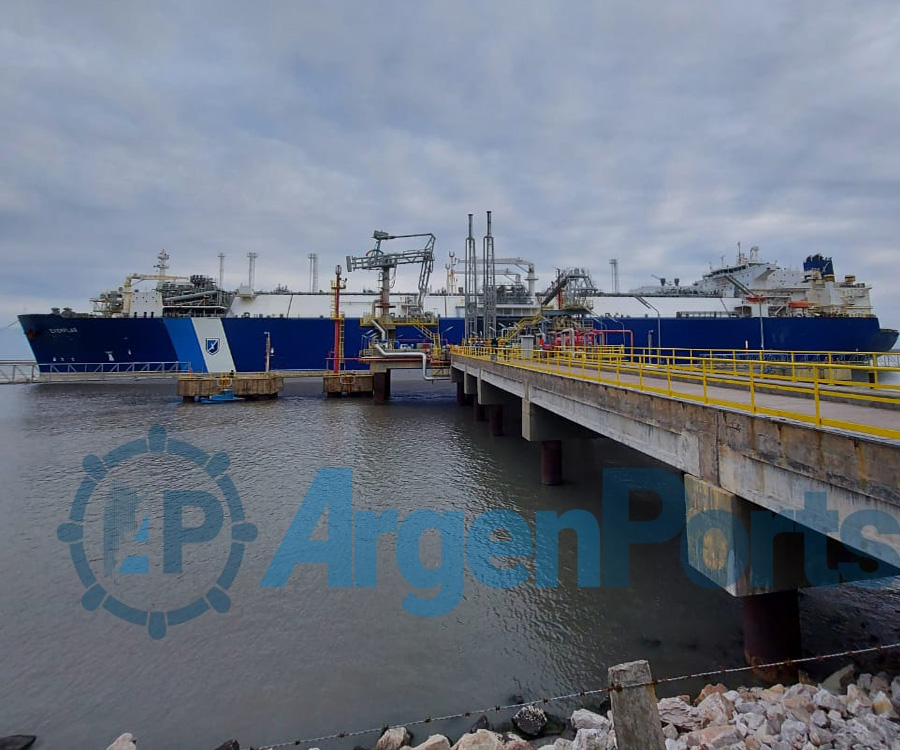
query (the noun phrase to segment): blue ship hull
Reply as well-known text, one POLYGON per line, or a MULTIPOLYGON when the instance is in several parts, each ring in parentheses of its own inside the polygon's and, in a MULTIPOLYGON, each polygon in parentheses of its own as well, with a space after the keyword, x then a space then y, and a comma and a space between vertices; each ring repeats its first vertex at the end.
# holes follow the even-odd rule
MULTIPOLYGON (((333 349, 333 322, 326 318, 128 318, 66 317, 54 314, 20 315, 19 319, 35 358, 44 372, 57 365, 77 369, 82 365, 122 365, 130 363, 186 363, 194 372, 257 372, 265 369, 266 333, 270 336, 272 351, 270 368, 288 370, 325 370, 333 349)), ((897 331, 881 329, 877 318, 764 318, 761 333, 760 318, 640 318, 595 323, 596 327, 606 329, 606 343, 686 349, 757 349, 799 351, 881 352, 890 350, 898 339, 897 331)), ((355 358, 371 329, 361 329, 358 317, 345 320, 345 357, 355 358)), ((462 318, 441 319, 441 336, 450 343, 460 343, 465 328, 462 318)), ((398 328, 398 339, 412 344, 422 341, 422 334, 413 328, 398 328)), ((364 365, 350 361, 350 368, 364 365)))

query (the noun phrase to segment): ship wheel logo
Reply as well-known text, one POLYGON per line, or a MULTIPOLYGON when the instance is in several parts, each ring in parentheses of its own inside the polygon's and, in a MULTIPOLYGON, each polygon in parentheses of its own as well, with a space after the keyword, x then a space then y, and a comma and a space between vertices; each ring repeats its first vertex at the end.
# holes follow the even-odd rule
POLYGON ((242 501, 228 473, 230 458, 222 452, 211 455, 191 444, 168 436, 163 426, 151 427, 145 437, 123 444, 103 456, 87 455, 82 463, 85 474, 73 500, 68 521, 57 528, 58 539, 68 545, 73 564, 85 590, 80 601, 87 611, 102 609, 128 623, 146 628, 151 638, 162 639, 171 627, 186 623, 211 610, 225 614, 231 607, 230 589, 240 569, 246 545, 257 538, 257 526, 246 521, 242 501))

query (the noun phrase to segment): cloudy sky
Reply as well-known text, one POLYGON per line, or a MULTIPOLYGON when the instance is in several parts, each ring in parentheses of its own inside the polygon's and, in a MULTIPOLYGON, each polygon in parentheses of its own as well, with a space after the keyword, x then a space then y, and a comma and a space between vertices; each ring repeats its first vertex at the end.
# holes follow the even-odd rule
MULTIPOLYGON (((20 313, 67 305, 84 310, 96 290, 120 285, 128 272, 149 271, 160 247, 171 252, 173 272, 216 274, 219 251, 227 254, 226 281, 235 286, 246 274, 246 251, 259 251, 257 285, 308 288, 308 252, 319 252, 323 275, 347 254, 366 250, 375 227, 398 233, 430 231, 437 235, 439 283, 448 251, 463 252, 467 212, 475 212, 480 239, 485 209, 494 210, 497 255, 533 258, 544 280, 559 266, 586 265, 602 287, 609 284, 609 258, 619 257, 623 289, 652 282, 651 274, 692 280, 737 246, 761 245, 763 256, 796 267, 814 250, 833 255, 838 274, 853 273, 875 285, 874 299, 883 324, 900 326, 900 64, 900 5, 895 1, 842 2, 535 0, 212 2, 175 3, 6 1, 0 31, 0 328, 20 313)), ((11 327, 0 341, 0 355, 13 348, 11 327)))

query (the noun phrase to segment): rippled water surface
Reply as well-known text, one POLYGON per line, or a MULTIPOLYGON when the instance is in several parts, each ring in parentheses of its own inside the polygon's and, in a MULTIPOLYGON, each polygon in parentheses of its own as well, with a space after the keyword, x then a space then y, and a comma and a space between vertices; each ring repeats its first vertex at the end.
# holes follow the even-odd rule
MULTIPOLYGON (((283 589, 260 588, 261 579, 319 468, 348 467, 353 471, 353 500, 356 510, 462 510, 469 520, 486 509, 515 509, 531 522, 536 511, 579 509, 601 514, 600 482, 605 468, 655 465, 627 449, 595 440, 566 444, 565 485, 545 488, 539 482, 539 447, 512 437, 490 438, 486 424, 474 422, 471 409, 458 407, 451 389, 412 380, 395 384, 393 403, 383 408, 361 399, 325 400, 315 382, 290 383, 285 397, 273 402, 211 406, 185 405, 173 398, 174 384, 59 385, 0 388, 0 655, 0 734, 36 733, 40 748, 102 749, 121 731, 133 731, 143 748, 213 748, 232 736, 252 746, 494 705, 516 695, 531 698, 603 685, 609 664, 647 657, 658 677, 742 661, 740 610, 728 595, 691 584, 681 568, 678 541, 633 548, 628 588, 583 590, 576 586, 574 537, 561 537, 561 586, 538 589, 532 580, 512 590, 490 589, 467 574, 462 599, 450 614, 418 618, 402 608, 408 594, 432 595, 412 587, 397 570, 392 537, 380 540, 375 588, 329 588, 324 565, 299 566, 283 589), (232 478, 259 538, 249 544, 225 614, 209 612, 154 641, 143 628, 80 605, 84 589, 56 529, 65 522, 83 474, 82 459, 143 437, 153 424, 209 453, 227 452, 232 478)), ((228 548, 218 541, 186 551, 184 575, 147 575, 143 583, 116 579, 126 593, 161 606, 216 578, 228 548)), ((804 601, 804 633, 817 648, 859 638, 846 596, 836 605, 833 593, 804 601)), ((204 475, 145 459, 126 470, 120 481, 151 488, 204 489, 204 475)), ((103 510, 93 502, 84 528, 92 569, 103 571, 103 553, 96 536, 103 510)), ((882 620, 896 621, 896 598, 888 591, 875 607, 882 620)), ((440 552, 432 535, 422 542, 422 557, 435 562, 440 552)), ((652 498, 633 500, 633 514, 654 514, 652 498)), ((472 721, 439 726, 452 735, 472 721)))

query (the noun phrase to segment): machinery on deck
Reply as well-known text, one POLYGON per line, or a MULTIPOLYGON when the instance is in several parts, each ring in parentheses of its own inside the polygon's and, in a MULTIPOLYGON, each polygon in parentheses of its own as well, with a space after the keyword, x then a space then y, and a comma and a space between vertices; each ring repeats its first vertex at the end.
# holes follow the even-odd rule
MULTIPOLYGON (((249 270, 239 285, 224 286, 224 252, 219 255, 218 279, 211 275, 173 276, 168 269, 169 254, 162 250, 152 271, 130 274, 123 285, 97 294, 92 312, 53 308, 47 313, 21 314, 20 324, 42 373, 66 370, 115 372, 124 367, 187 363, 195 373, 263 372, 267 357, 274 371, 365 370, 369 365, 356 354, 377 344, 387 351, 435 351, 447 343, 505 342, 555 331, 600 329, 606 343, 652 347, 810 351, 889 352, 899 339, 897 330, 883 327, 871 308, 870 287, 849 274, 839 281, 831 257, 809 254, 799 270, 762 260, 757 247, 713 268, 692 284, 657 276, 658 284, 619 291, 619 259, 612 259, 612 292, 600 291, 582 268, 558 272, 546 292, 537 290, 535 264, 501 248, 517 245, 500 239, 496 255, 490 219, 481 251, 477 249, 471 213, 463 258, 451 254, 445 289, 427 291, 434 262, 434 234, 400 235, 376 231, 374 247, 363 256, 349 259, 349 270, 375 270, 380 274, 380 291, 342 289, 338 300, 333 290, 319 290, 317 254, 311 252, 309 291, 292 291, 280 283, 270 291, 255 288, 256 251, 248 252, 249 270), (403 271, 418 265, 419 289, 399 282, 403 271), (387 252, 388 242, 409 243, 405 252, 387 252), (273 344, 265 355, 261 343, 268 333, 273 344)), ((550 262, 556 249, 547 247, 540 262, 550 262)))
POLYGON ((424 233, 401 235, 393 235, 377 229, 372 235, 377 244, 363 256, 347 256, 347 271, 362 270, 377 270, 379 274, 380 295, 374 306, 381 312, 377 316, 384 322, 390 317, 390 291, 394 282, 397 266, 407 264, 420 264, 417 300, 412 312, 422 318, 426 317, 424 309, 424 298, 428 291, 428 285, 433 268, 435 236, 430 233, 424 233), (428 238, 424 247, 420 249, 391 253, 385 253, 380 246, 383 241, 422 237, 428 238))
POLYGON ((424 303, 434 262, 435 235, 431 233, 419 233, 396 235, 377 229, 373 234, 375 247, 362 256, 347 256, 347 270, 377 270, 379 274, 379 295, 373 306, 373 314, 360 318, 360 328, 371 330, 359 359, 368 363, 373 373, 385 372, 389 374, 390 369, 416 367, 421 363, 423 378, 427 380, 444 379, 449 376, 449 357, 441 339, 438 317, 425 309, 424 303), (418 294, 414 301, 406 304, 400 315, 394 312, 390 297, 398 265, 419 264, 418 294), (425 245, 421 248, 389 253, 382 249, 382 242, 425 237, 425 245), (402 332, 409 332, 413 337, 408 340, 403 339, 402 332))
POLYGON ((565 310, 582 312, 589 312, 592 308, 591 298, 597 295, 599 291, 588 272, 582 268, 571 268, 558 271, 556 280, 541 296, 540 300, 542 307, 547 306, 556 298, 558 310, 565 310))
POLYGON ((567 344, 590 345, 603 337, 590 333, 595 330, 591 298, 599 293, 589 273, 584 268, 571 268, 558 271, 556 280, 543 292, 536 296, 542 309, 533 315, 522 318, 515 324, 506 328, 498 338, 498 343, 505 345, 523 335, 536 335, 539 341, 546 341, 558 346, 567 344))

